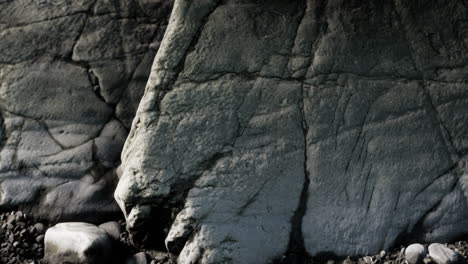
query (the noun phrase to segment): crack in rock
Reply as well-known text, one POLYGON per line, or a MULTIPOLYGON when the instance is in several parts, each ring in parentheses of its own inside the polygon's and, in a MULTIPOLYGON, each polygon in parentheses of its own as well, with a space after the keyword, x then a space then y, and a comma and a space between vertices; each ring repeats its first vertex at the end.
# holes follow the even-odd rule
MULTIPOLYGON (((179 253, 179 263, 264 263, 278 259, 278 255, 285 254, 286 258, 317 256, 331 254, 344 256, 376 253, 394 246, 409 230, 419 237, 451 240, 462 223, 449 209, 452 205, 464 212, 466 198, 454 184, 462 176, 450 174, 467 139, 463 122, 468 115, 459 99, 466 97, 464 65, 466 46, 460 46, 460 39, 444 29, 465 15, 456 3, 441 8, 435 2, 422 11, 425 19, 411 16, 416 6, 396 0, 390 3, 305 1, 291 3, 247 1, 205 1, 198 2, 176 1, 167 31, 155 60, 147 86, 123 153, 123 175, 114 194, 124 214, 139 219, 136 210, 142 206, 152 208, 155 215, 176 204, 177 208, 167 220, 170 227, 166 237, 166 246, 171 252, 179 253), (431 43, 420 32, 439 32, 438 51, 433 58, 425 58, 425 52, 433 53, 431 43), (451 216, 440 221, 433 220, 445 210, 451 216), (222 153, 230 153, 217 158, 207 167, 205 162, 222 153), (446 224, 432 235, 426 230, 446 224), (434 17, 434 24, 423 23, 434 17), (275 241, 274 246, 264 241, 275 241)), ((141 220, 151 225, 153 215, 141 220)))

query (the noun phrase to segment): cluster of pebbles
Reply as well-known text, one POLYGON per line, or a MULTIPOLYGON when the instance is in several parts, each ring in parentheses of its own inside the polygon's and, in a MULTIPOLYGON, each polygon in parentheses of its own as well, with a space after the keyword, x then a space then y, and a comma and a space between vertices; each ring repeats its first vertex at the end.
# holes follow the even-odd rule
MULTIPOLYGON (((383 251, 378 254, 371 256, 340 258, 316 258, 291 256, 285 256, 274 263, 277 264, 373 264, 444 264, 467 263, 468 255, 468 241, 460 241, 452 244, 435 244, 427 245, 413 244, 407 247, 401 247, 388 252, 383 251)), ((44 259, 44 235, 48 225, 36 221, 20 211, 0 213, 0 263, 5 264, 48 264, 44 259)), ((104 230, 112 237, 116 239, 119 245, 118 251, 125 252, 125 257, 119 259, 120 264, 175 264, 175 256, 160 251, 140 249, 136 248, 130 243, 129 234, 124 230, 125 222, 121 220, 117 222, 109 222, 98 226, 104 230)))
POLYGON ((47 227, 42 223, 34 221, 25 214, 20 211, 0 213, 0 263, 9 264, 23 263, 28 264, 40 264, 45 263, 42 259, 44 252, 43 242, 44 238, 44 234, 47 227))
POLYGON ((302 257, 294 256, 285 256, 274 264, 463 264, 468 263, 468 239, 450 244, 444 244, 434 243, 429 245, 427 244, 412 244, 406 247, 401 246, 389 252, 382 251, 378 254, 369 256, 351 257, 343 258, 322 256, 318 258, 302 257))

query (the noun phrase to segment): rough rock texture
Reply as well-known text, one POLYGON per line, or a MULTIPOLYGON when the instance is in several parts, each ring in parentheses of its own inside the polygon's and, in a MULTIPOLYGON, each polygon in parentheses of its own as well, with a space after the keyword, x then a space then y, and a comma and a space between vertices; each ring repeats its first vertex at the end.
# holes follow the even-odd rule
POLYGON ((118 210, 112 199, 112 193, 117 180, 114 170, 120 162, 119 155, 149 74, 151 64, 165 29, 172 1, 118 0, 63 0, 47 1, 25 0, 0 1, 0 170, 0 209, 19 207, 32 210, 35 215, 55 219, 65 219, 80 215, 90 220, 102 217, 118 210))
POLYGON ((151 215, 163 216, 165 208, 180 205, 181 209, 171 224, 166 240, 169 250, 179 254, 179 263, 265 263, 285 253, 302 252, 312 255, 330 252, 340 255, 372 254, 402 241, 447 241, 468 232, 467 175, 468 125, 468 7, 467 1, 307 1, 204 0, 200 1, 181 1, 176 1, 167 31, 153 65, 152 72, 123 152, 123 174, 114 196, 129 219, 129 228, 135 232, 146 223, 163 229, 151 215))

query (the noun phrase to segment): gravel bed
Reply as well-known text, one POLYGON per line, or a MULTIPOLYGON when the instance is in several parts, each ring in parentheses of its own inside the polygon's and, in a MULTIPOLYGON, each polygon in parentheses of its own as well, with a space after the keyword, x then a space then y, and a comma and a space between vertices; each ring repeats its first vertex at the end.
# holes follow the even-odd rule
MULTIPOLYGON (((0 263, 5 264, 48 264, 43 260, 44 248, 44 235, 49 225, 45 223, 37 221, 20 211, 0 213, 0 263)), ((283 256, 276 260, 273 264, 382 264, 406 264, 404 253, 405 248, 401 246, 389 252, 384 252, 371 256, 339 258, 335 256, 322 256, 314 258, 299 254, 291 254, 283 256)), ((119 251, 124 251, 126 255, 130 256, 140 252, 145 252, 148 264, 175 264, 175 256, 165 252, 154 250, 134 247, 131 243, 128 232, 125 231, 125 222, 119 219, 118 222, 124 231, 120 235, 120 246, 119 251)), ((463 240, 451 244, 447 244, 447 247, 457 252, 461 257, 460 263, 467 263, 468 255, 468 240, 463 240)), ((429 256, 424 259, 424 264, 433 264, 435 263, 429 256)), ((123 264, 127 261, 122 260, 123 264)))
POLYGON ((43 246, 44 234, 48 226, 43 223, 35 221, 20 211, 5 213, 0 213, 0 263, 9 264, 17 263, 20 264, 44 264, 43 257, 44 250, 43 246))

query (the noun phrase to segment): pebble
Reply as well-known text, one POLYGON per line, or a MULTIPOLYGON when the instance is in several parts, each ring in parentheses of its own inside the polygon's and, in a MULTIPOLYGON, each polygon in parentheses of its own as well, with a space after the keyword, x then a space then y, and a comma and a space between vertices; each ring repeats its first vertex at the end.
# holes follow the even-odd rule
POLYGON ((35 240, 37 243, 42 243, 44 240, 44 235, 40 235, 36 237, 35 240))
POLYGON ((34 223, 34 227, 37 233, 40 234, 44 234, 45 230, 44 224, 40 223, 36 223, 35 225, 34 223))
POLYGON ((15 215, 9 215, 8 214, 6 223, 8 224, 12 224, 14 223, 16 219, 15 215))
POLYGON ((408 264, 421 264, 426 256, 427 252, 424 246, 420 244, 411 244, 406 248, 404 253, 405 255, 405 259, 407 260, 408 264))
POLYGON ((434 244, 429 245, 428 249, 430 257, 432 258, 432 260, 438 264, 453 264, 458 262, 459 257, 457 253, 451 249, 446 246, 442 244, 436 243, 432 243, 434 244))

